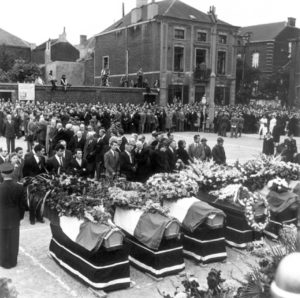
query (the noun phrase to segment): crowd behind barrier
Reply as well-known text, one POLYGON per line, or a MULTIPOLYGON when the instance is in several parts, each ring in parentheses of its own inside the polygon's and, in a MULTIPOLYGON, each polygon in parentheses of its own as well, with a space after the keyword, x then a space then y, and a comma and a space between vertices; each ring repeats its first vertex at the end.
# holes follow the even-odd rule
POLYGON ((280 109, 255 105, 215 106, 215 116, 212 127, 204 124, 209 123, 208 115, 203 115, 203 105, 198 103, 185 105, 178 103, 166 106, 162 106, 146 104, 142 105, 124 104, 68 104, 52 103, 48 104, 16 103, 5 102, 0 104, 0 136, 6 137, 7 149, 1 148, 0 162, 6 160, 7 154, 18 151, 15 147, 15 139, 24 136, 27 143, 27 154, 22 168, 16 176, 31 176, 42 171, 67 171, 98 178, 102 175, 113 175, 122 174, 130 180, 144 180, 154 173, 163 172, 169 172, 174 171, 178 158, 183 166, 197 158, 204 160, 212 159, 217 163, 221 164, 226 162, 226 157, 222 143, 228 132, 230 137, 241 137, 243 133, 257 133, 264 138, 263 151, 267 154, 276 154, 276 146, 280 144, 280 136, 288 133, 288 137, 277 151, 283 155, 286 161, 293 161, 297 148, 293 136, 298 134, 300 114, 296 109, 280 109), (207 140, 196 134, 193 143, 188 146, 184 140, 180 140, 177 145, 174 139, 173 132, 191 131, 198 132, 204 128, 218 133, 217 143, 212 150, 207 144, 207 140), (144 133, 152 132, 152 138, 147 143, 144 133), (30 157, 30 163, 26 163, 26 157, 30 157), (131 134, 130 138, 126 139, 125 134, 131 134))

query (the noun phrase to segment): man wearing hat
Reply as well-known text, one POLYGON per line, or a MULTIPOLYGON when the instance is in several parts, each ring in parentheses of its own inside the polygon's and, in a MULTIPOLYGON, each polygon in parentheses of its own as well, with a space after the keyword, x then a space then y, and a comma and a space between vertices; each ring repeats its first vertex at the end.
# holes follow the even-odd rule
POLYGON ((225 151, 223 145, 224 141, 222 137, 218 137, 217 140, 217 144, 213 147, 212 152, 213 161, 219 165, 226 164, 226 156, 225 151))
POLYGON ((20 220, 23 220, 26 204, 25 193, 22 185, 13 181, 12 176, 14 168, 12 164, 6 163, 0 164, 0 171, 4 181, 0 185, 0 266, 8 269, 16 266, 19 247, 19 240, 20 220))

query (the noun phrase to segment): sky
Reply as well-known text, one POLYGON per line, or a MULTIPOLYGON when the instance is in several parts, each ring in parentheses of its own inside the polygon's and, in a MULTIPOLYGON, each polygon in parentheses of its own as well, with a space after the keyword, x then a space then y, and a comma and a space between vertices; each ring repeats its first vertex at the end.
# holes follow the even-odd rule
MULTIPOLYGON (((136 0, 53 0, 49 1, 41 0, 0 0, 1 13, 0 24, 0 28, 13 34, 28 42, 38 45, 51 38, 58 38, 58 35, 63 32, 63 28, 66 27, 67 38, 70 43, 75 44, 79 44, 79 35, 87 35, 89 38, 105 29, 122 17, 122 2, 124 2, 125 9, 125 13, 129 13, 136 4, 136 0)), ((296 26, 300 28, 300 0, 286 0, 284 1, 274 0, 182 0, 181 1, 203 12, 207 12, 213 4, 216 8, 216 13, 219 19, 236 26, 247 26, 257 24, 286 21, 288 17, 296 17, 296 26)))

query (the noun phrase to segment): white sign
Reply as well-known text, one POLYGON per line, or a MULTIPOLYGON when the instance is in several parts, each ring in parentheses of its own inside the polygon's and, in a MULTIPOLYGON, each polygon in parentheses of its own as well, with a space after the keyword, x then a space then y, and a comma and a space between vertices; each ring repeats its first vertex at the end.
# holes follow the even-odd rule
POLYGON ((21 102, 21 100, 25 100, 34 101, 35 99, 35 84, 25 83, 19 83, 18 86, 18 98, 21 102))

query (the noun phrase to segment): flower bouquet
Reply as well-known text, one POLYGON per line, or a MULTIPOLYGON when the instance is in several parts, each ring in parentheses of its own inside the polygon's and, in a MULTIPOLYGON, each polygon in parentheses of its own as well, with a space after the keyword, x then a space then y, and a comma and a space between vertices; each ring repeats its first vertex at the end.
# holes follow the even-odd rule
POLYGON ((165 173, 156 174, 152 176, 148 179, 146 183, 147 191, 150 196, 154 201, 162 200, 175 201, 184 197, 188 197, 197 194, 198 190, 198 185, 196 181, 190 178, 187 174, 187 172, 181 171, 182 172, 169 174, 165 173))
POLYGON ((267 185, 269 189, 274 191, 278 193, 288 192, 289 188, 288 184, 286 180, 279 177, 275 177, 277 178, 270 180, 267 184, 267 185))
POLYGON ((113 205, 124 208, 140 208, 145 205, 144 204, 146 200, 145 198, 145 194, 141 192, 134 190, 124 190, 118 187, 114 186, 114 187, 109 188, 108 193, 109 199, 111 203, 111 205, 113 205))

